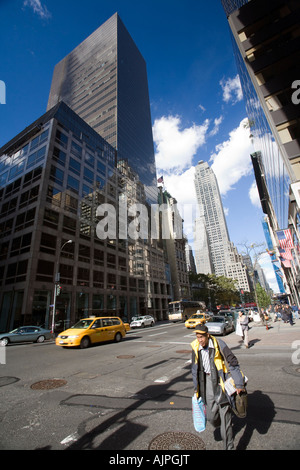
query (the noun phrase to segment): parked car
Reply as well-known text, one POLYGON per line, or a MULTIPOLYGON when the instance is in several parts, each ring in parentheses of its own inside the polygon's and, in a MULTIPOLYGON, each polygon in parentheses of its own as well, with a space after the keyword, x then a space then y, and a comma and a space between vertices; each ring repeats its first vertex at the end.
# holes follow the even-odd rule
POLYGON ((134 317, 130 324, 131 329, 132 328, 135 328, 149 326, 153 326, 155 323, 155 321, 153 317, 149 315, 145 315, 147 316, 142 316, 134 317))
POLYGON ((56 339, 56 345, 67 347, 81 346, 79 348, 86 348, 95 343, 110 341, 120 342, 126 334, 126 329, 122 320, 118 317, 92 317, 88 318, 85 318, 76 323, 75 325, 59 334, 56 339))
POLYGON ((198 312, 194 314, 185 322, 185 327, 188 328, 194 328, 198 325, 204 323, 209 322, 211 321, 211 317, 209 314, 202 312, 198 312))
POLYGON ((233 320, 231 316, 222 316, 219 315, 212 317, 211 322, 207 323, 208 331, 208 332, 212 334, 225 335, 229 332, 234 331, 234 325, 233 320))
POLYGON ((29 342, 35 342, 42 343, 47 339, 51 339, 51 330, 45 329, 38 326, 23 326, 25 327, 20 327, 9 332, 0 334, 0 342, 2 345, 6 345, 10 343, 29 342))

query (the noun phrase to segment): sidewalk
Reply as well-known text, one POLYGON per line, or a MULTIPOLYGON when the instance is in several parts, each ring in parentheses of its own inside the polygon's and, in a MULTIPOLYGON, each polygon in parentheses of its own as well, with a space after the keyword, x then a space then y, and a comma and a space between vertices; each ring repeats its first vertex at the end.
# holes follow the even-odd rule
MULTIPOLYGON (((282 321, 272 322, 268 322, 268 330, 265 325, 256 324, 252 321, 249 325, 249 343, 250 349, 255 346, 256 343, 259 343, 259 348, 269 347, 273 347, 291 348, 292 343, 297 340, 300 342, 300 319, 295 321, 294 325, 292 326, 288 323, 283 323, 282 321)), ((233 333, 224 337, 224 341, 230 346, 241 345, 243 348, 241 337, 234 332, 233 333)))

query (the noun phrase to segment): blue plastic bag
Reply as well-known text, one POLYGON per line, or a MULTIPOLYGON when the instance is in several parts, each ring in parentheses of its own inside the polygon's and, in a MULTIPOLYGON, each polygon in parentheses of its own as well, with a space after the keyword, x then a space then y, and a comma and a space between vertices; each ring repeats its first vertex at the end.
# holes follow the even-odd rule
POLYGON ((192 410, 194 427, 197 432, 202 432, 205 430, 206 426, 206 407, 201 397, 199 398, 198 398, 194 395, 192 398, 192 410))

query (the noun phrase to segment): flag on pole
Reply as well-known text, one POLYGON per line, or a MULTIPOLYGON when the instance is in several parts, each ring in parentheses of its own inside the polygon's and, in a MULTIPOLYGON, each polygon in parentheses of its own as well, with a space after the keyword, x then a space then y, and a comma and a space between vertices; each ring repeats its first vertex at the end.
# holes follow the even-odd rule
POLYGON ((294 248, 293 242, 290 229, 285 229, 287 230, 281 230, 276 232, 280 247, 283 249, 290 249, 294 248))
POLYGON ((163 178, 163 176, 159 177, 161 178, 158 178, 157 182, 160 183, 164 183, 163 178))

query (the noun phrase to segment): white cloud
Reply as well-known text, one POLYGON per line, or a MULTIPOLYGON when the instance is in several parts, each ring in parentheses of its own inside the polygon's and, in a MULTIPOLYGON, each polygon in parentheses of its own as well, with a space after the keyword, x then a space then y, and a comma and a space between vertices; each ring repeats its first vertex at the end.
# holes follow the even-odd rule
POLYGON ((254 180, 249 190, 249 197, 251 201, 252 204, 256 207, 261 208, 261 204, 259 195, 256 183, 254 180))
POLYGON ((223 116, 219 116, 221 117, 214 119, 214 127, 211 132, 210 130, 209 136, 213 136, 217 134, 219 130, 219 127, 223 120, 223 116))
POLYGON ((51 13, 48 11, 47 7, 42 5, 40 0, 25 0, 23 4, 23 6, 28 6, 33 9, 33 12, 38 14, 41 18, 46 19, 51 17, 51 13))
POLYGON ((153 136, 156 146, 156 164, 159 171, 175 172, 178 173, 191 166, 193 158, 196 154, 199 147, 205 143, 205 139, 209 124, 209 120, 205 120, 202 125, 193 124, 190 128, 181 129, 181 119, 177 116, 164 116, 159 119, 156 119, 153 126, 153 136))
POLYGON ((248 119, 244 119, 240 123, 238 127, 230 132, 228 140, 216 146, 216 152, 211 156, 210 161, 214 161, 211 166, 217 178, 221 195, 225 195, 228 191, 233 189, 235 184, 244 176, 250 175, 252 170, 252 165, 250 155, 252 151, 252 145, 249 136, 249 130, 244 126, 248 119))
POLYGON ((227 104, 231 101, 235 104, 243 99, 243 96, 239 75, 237 75, 233 78, 228 78, 227 80, 223 79, 219 82, 223 90, 223 99, 227 104))

